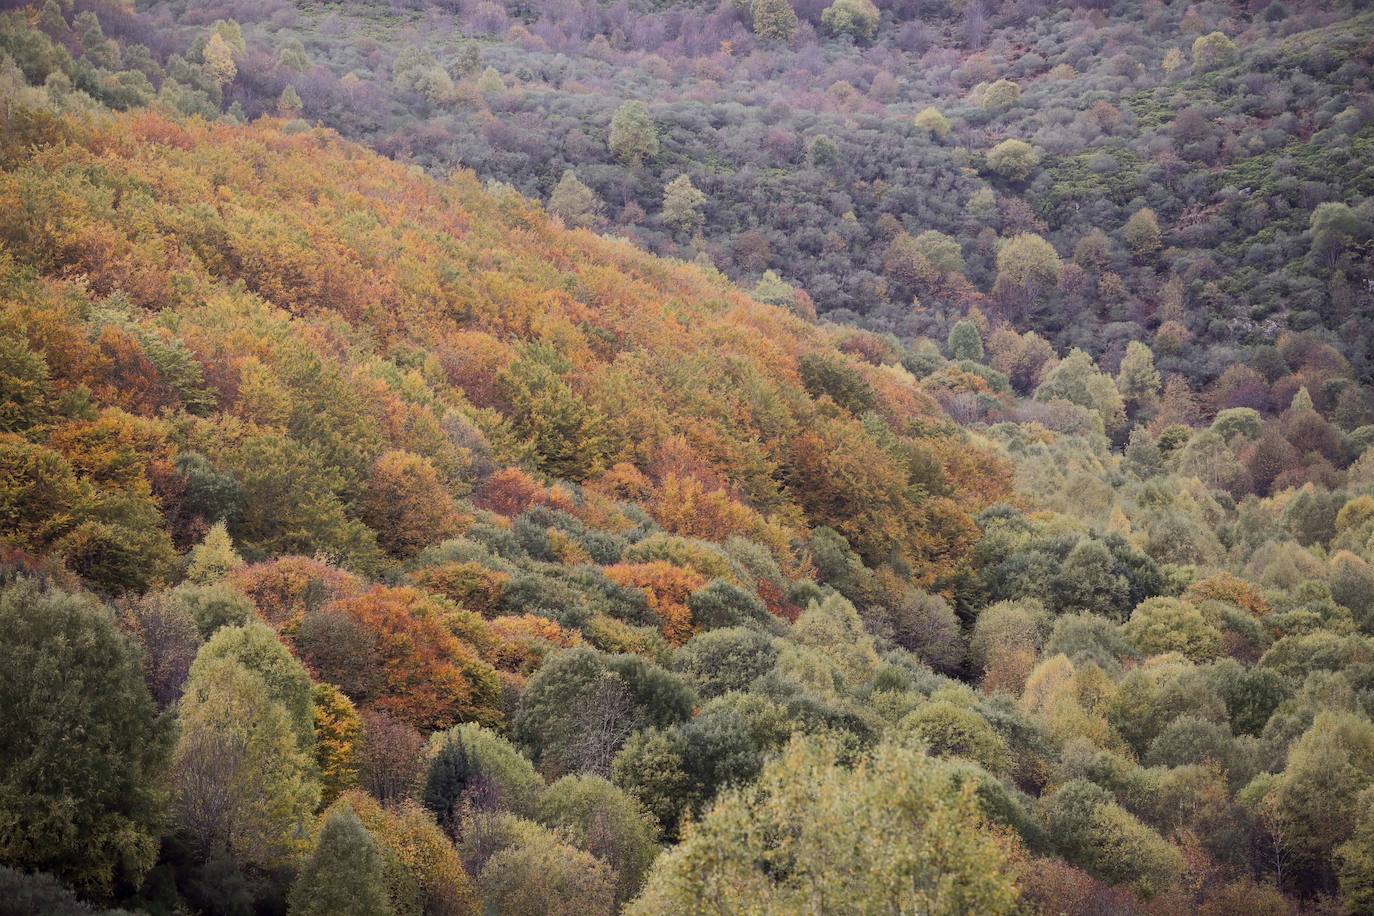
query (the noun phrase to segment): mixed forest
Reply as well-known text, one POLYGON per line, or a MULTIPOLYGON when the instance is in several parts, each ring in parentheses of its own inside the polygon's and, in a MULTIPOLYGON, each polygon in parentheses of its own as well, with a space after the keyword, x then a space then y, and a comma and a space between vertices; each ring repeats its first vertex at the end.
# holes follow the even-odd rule
POLYGON ((46 0, 0 3, 0 916, 336 916, 858 913, 1271 916, 1374 913, 1374 8, 1358 3, 897 0, 290 2, 286 0, 46 0))

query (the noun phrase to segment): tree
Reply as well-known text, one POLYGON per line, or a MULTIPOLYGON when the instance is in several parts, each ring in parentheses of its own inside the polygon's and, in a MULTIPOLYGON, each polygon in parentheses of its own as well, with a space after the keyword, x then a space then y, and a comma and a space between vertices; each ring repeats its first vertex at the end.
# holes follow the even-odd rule
POLYGON ((577 178, 572 169, 565 169, 548 202, 548 211, 560 217, 566 225, 576 228, 593 228, 602 222, 605 206, 593 190, 577 178))
POLYGON ((1200 36, 1194 42, 1192 48, 1192 56, 1194 71, 1199 74, 1230 63, 1237 54, 1237 48, 1233 41, 1223 33, 1216 31, 1200 36))
POLYGON ((323 804, 331 804, 340 793, 357 785, 359 747, 362 735, 362 722, 354 705, 344 694, 331 684, 321 683, 314 685, 312 692, 315 732, 315 758, 321 777, 323 804))
POLYGON ((1176 599, 1157 597, 1145 601, 1135 609, 1125 627, 1126 638, 1145 655, 1151 655, 1177 652, 1194 661, 1201 663, 1216 657, 1221 649, 1222 633, 1208 622, 1194 605, 1176 599))
POLYGON ((288 84, 281 92, 276 105, 277 110, 283 117, 294 118, 300 115, 303 109, 303 102, 294 85, 288 84))
POLYGON ((988 151, 986 159, 989 168, 1003 177, 1015 182, 1024 181, 1039 164, 1039 155, 1031 145, 1019 139, 1006 139, 988 151))
POLYGON ((344 793, 334 805, 334 809, 351 810, 371 836, 382 855, 385 886, 397 913, 431 916, 477 916, 482 911, 473 886, 454 847, 425 810, 407 800, 386 807, 364 791, 351 790, 344 793))
POLYGON ((1017 235, 1005 243, 999 250, 997 256, 997 277, 993 292, 1002 296, 1018 297, 1028 303, 1058 284, 1062 269, 1062 263, 1057 252, 1046 240, 1035 234, 1025 233, 1017 235))
POLYGON ((49 367, 42 355, 32 352, 20 337, 7 337, 0 339, 0 433, 19 433, 36 425, 48 417, 49 367))
POLYGON ((1359 816, 1352 837, 1336 850, 1337 871, 1342 899, 1348 911, 1353 913, 1374 911, 1374 790, 1366 789, 1358 799, 1359 816))
POLYGON ((756 629, 739 626, 711 630, 697 634, 674 654, 674 669, 687 675, 702 697, 711 698, 733 690, 742 690, 773 667, 777 654, 772 638, 756 629))
POLYGON ((616 876, 616 899, 620 904, 628 901, 638 892, 646 873, 659 851, 656 840, 657 826, 632 796, 599 776, 566 776, 551 784, 539 801, 538 820, 546 826, 563 832, 575 844, 609 865, 616 876))
POLYGON ((307 820, 316 807, 320 792, 313 761, 301 747, 285 707, 272 699, 263 677, 229 657, 197 659, 179 707, 180 734, 172 760, 173 812, 177 825, 187 833, 202 861, 225 852, 239 865, 272 868, 293 863, 301 852, 307 820))
POLYGON ((382 855, 372 837, 349 807, 335 807, 326 816, 314 849, 302 867, 291 890, 289 905, 289 916, 392 916, 395 912, 385 886, 382 855))
POLYGON ((784 43, 790 42, 795 35, 798 27, 798 19, 788 0, 752 0, 752 21, 754 33, 764 40, 784 43))
POLYGON ((765 768, 754 786, 726 791, 682 842, 657 858, 643 893, 626 911, 635 916, 720 912, 879 912, 900 906, 937 916, 974 912, 990 914, 1011 913, 1019 896, 1002 849, 984 827, 975 794, 960 789, 950 767, 915 750, 882 745, 852 769, 839 765, 837 747, 822 741, 798 739, 765 768))
POLYGON ((1034 394, 1037 401, 1063 400, 1096 412, 1108 436, 1113 436, 1123 429, 1126 417, 1121 395, 1112 379, 1098 371, 1090 356, 1078 349, 1073 349, 1045 378, 1034 394))
POLYGON ((1157 442, 1145 427, 1137 426, 1132 429, 1123 453, 1122 467, 1143 480, 1156 476, 1163 471, 1163 457, 1157 442))
POLYGON ((203 54, 207 74, 216 87, 221 87, 233 81, 237 74, 237 69, 233 57, 233 50, 222 35, 217 30, 204 45, 203 54))
POLYGON ((990 110, 999 110, 1011 107, 1021 98, 1021 90, 1018 84, 1008 79, 999 79, 984 88, 981 102, 983 107, 990 110))
POLYGON ((1041 818, 1058 851, 1071 862, 1112 883, 1132 883, 1143 895, 1152 896, 1168 889, 1183 872, 1183 856, 1157 834, 1117 804, 1106 790, 1086 780, 1072 779, 1041 800, 1041 818))
POLYGON ((1123 238, 1137 257, 1145 257, 1157 251, 1161 244, 1161 231, 1155 212, 1147 207, 1134 212, 1123 227, 1123 238))
POLYGON ((510 916, 581 916, 615 912, 615 876, 609 865, 563 841, 554 831, 505 815, 499 819, 496 829, 499 849, 487 859, 478 876, 478 883, 483 900, 492 912, 510 916))
POLYGON ((664 190, 662 213, 662 220, 677 232, 690 235, 700 230, 704 222, 702 209, 706 201, 705 195, 693 185, 689 176, 685 174, 681 174, 668 183, 664 190))
POLYGON ((207 584, 221 581, 232 571, 242 566, 244 561, 235 549, 224 522, 220 520, 212 526, 201 543, 190 551, 186 577, 188 582, 199 584, 207 584))
POLYGON ((880 16, 879 10, 871 0, 834 0, 834 2, 821 13, 821 26, 831 35, 849 38, 857 42, 871 41, 876 33, 880 16))
POLYGON ((201 647, 191 668, 190 677, 195 680, 197 670, 222 659, 231 660, 259 676, 267 689, 269 700, 279 704, 288 715, 303 750, 313 751, 314 737, 314 716, 311 681, 303 666, 280 641, 272 629, 257 619, 241 625, 222 627, 201 647))
POLYGON ((1318 263, 1330 265, 1335 263, 1343 252, 1358 236, 1360 229, 1359 218, 1349 206, 1340 202, 1324 202, 1317 205, 1310 216, 1309 229, 1311 240, 1311 254, 1318 263))
POLYGON ((948 350, 952 359, 960 360, 965 359, 980 361, 984 358, 984 352, 982 336, 976 323, 968 319, 963 319, 953 325, 949 333, 947 342, 948 350))
POLYGON ((1285 843, 1303 864, 1320 868, 1330 866, 1332 853, 1355 834, 1361 814, 1359 806, 1352 804, 1374 781, 1374 726, 1364 715, 1335 711, 1324 711, 1317 715, 1311 726, 1289 749, 1286 766, 1269 790, 1268 796, 1285 843))
POLYGON ((657 130, 645 105, 639 101, 627 101, 618 108, 612 118, 608 142, 611 152, 627 167, 637 169, 648 159, 657 155, 659 144, 657 130))
POLYGON ((914 126, 919 130, 938 140, 944 140, 950 134, 950 125, 948 119, 938 110, 932 106, 928 106, 916 115, 914 121, 914 126))
POLYGON ((1162 379, 1155 366, 1153 353, 1148 346, 1138 341, 1131 341, 1121 362, 1116 379, 1116 385, 1130 414, 1136 416, 1150 412, 1157 404, 1162 379))
POLYGON ((958 241, 945 234, 935 230, 926 230, 917 235, 914 240, 915 247, 933 271, 942 278, 957 274, 962 275, 964 268, 961 246, 958 241))
POLYGON ((409 558, 423 548, 456 534, 461 526, 462 520, 446 485, 429 459, 411 452, 393 449, 385 452, 374 463, 362 501, 362 518, 377 534, 378 544, 398 558, 409 558))
POLYGON ((159 716, 144 681, 138 649, 116 626, 112 613, 95 602, 21 580, 0 590, 0 707, 5 711, 0 751, 0 861, 19 868, 50 871, 90 896, 106 896, 118 881, 137 885, 155 862, 165 800, 160 783, 170 747, 169 721, 159 716))
POLYGON ((686 719, 697 698, 680 678, 637 656, 609 655, 582 647, 552 653, 531 680, 520 700, 514 723, 516 739, 528 750, 534 763, 547 771, 559 774, 572 771, 608 772, 612 758, 633 731, 649 725, 666 726, 686 719))
POLYGON ((934 755, 960 757, 975 762, 991 773, 1005 775, 1011 770, 1013 763, 1012 755, 1005 739, 998 735, 984 718, 972 710, 949 701, 942 700, 926 703, 902 719, 897 726, 898 732, 907 738, 916 739, 934 755))
POLYGON ((573 481, 582 481, 598 473, 604 466, 606 417, 571 389, 558 371, 567 365, 558 354, 543 345, 531 346, 501 377, 501 388, 511 407, 513 432, 525 441, 543 469, 554 476, 573 481))

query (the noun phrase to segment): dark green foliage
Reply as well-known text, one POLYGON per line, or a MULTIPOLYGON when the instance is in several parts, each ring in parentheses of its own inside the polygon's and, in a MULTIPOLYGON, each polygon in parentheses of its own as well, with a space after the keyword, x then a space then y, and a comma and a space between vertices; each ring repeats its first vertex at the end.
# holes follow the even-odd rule
POLYGON ((730 627, 705 632, 693 637, 674 657, 674 667, 688 677, 703 697, 712 698, 733 690, 742 690, 773 667, 778 653, 771 638, 752 628, 730 627))
POLYGON ((50 871, 87 894, 107 895, 118 881, 138 882, 154 862, 165 803, 162 783, 171 737, 168 720, 159 716, 145 685, 138 650, 116 627, 112 613, 93 601, 21 581, 0 590, 0 708, 4 708, 6 727, 0 734, 0 820, 7 826, 0 833, 0 859, 9 866, 50 871))

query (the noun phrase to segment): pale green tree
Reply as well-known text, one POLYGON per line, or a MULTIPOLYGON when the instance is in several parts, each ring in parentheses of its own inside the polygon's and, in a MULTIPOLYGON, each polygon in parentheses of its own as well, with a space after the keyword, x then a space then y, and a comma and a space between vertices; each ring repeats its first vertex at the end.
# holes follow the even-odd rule
POLYGON ((592 189, 579 180, 572 169, 566 169, 554 189, 548 201, 548 211, 562 218, 566 225, 578 228, 588 228, 596 226, 601 222, 605 208, 604 204, 592 189))
POLYGON ((656 860, 643 894, 626 910, 635 916, 736 912, 821 914, 908 911, 940 916, 974 913, 993 915, 1014 912, 1019 895, 1002 847, 984 827, 985 822, 974 793, 962 789, 952 766, 928 757, 918 750, 885 744, 850 768, 839 763, 839 750, 833 743, 799 738, 766 767, 754 786, 727 791, 680 843, 656 860))
POLYGON ((705 195, 694 186, 689 176, 683 173, 665 185, 662 212, 662 220, 677 232, 690 235, 700 230, 704 222, 704 215, 702 211, 706 201, 705 195))
POLYGON ((995 172, 1012 181, 1023 181, 1039 164, 1039 155, 1032 146, 1024 141, 1015 138, 1002 141, 988 151, 986 158, 988 166, 995 172))
POLYGON ((789 42, 795 36, 798 26, 798 19, 788 0, 753 0, 751 13, 753 28, 756 35, 768 41, 789 42))
POLYGON ((612 117, 608 141, 611 152, 627 167, 638 169, 646 159, 652 158, 658 153, 659 143, 657 129, 644 103, 639 101, 628 101, 621 105, 612 117))
POLYGON ((914 124, 917 129, 936 139, 943 140, 950 134, 950 124, 948 120, 939 110, 932 106, 928 106, 915 116, 914 124))

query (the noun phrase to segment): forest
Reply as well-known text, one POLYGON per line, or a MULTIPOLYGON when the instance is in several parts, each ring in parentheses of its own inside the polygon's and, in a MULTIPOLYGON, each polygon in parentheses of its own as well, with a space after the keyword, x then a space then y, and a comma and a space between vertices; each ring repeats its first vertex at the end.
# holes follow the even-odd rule
POLYGON ((557 916, 793 913, 1207 916, 1374 913, 1374 7, 1358 3, 979 0, 447 1, 329 4, 281 0, 42 0, 0 6, 0 916, 557 916))

